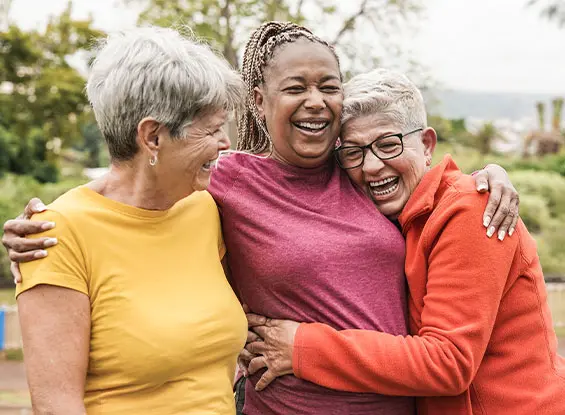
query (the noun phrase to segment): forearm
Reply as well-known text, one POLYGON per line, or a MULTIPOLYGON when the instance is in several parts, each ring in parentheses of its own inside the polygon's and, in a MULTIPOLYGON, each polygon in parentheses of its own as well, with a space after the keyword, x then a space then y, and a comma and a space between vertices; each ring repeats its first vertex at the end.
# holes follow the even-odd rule
POLYGON ((365 392, 404 396, 417 396, 458 395, 468 388, 478 363, 473 361, 471 352, 466 345, 457 346, 447 339, 432 335, 424 336, 396 336, 381 332, 364 330, 350 330, 338 331, 322 324, 303 324, 298 330, 294 344, 293 367, 296 376, 329 388, 353 392, 365 392))
POLYGON ((32 405, 33 413, 36 415, 81 415, 86 414, 86 411, 82 397, 77 395, 73 396, 64 394, 59 391, 31 391, 32 405))

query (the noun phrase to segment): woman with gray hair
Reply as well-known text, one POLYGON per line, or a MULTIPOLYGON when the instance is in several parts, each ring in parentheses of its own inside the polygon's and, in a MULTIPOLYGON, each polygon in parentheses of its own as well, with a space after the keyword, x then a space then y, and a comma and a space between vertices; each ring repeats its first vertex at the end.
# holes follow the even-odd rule
POLYGON ((170 29, 142 28, 110 35, 100 46, 87 82, 87 93, 101 131, 108 144, 112 164, 106 176, 65 193, 34 219, 47 222, 42 238, 52 238, 53 246, 43 260, 20 264, 23 281, 16 289, 23 339, 26 369, 35 413, 110 414, 233 414, 235 410, 232 387, 236 356, 245 343, 246 323, 243 312, 225 277, 220 261, 225 251, 216 204, 206 189, 210 179, 211 167, 221 151, 230 148, 230 141, 222 129, 229 111, 239 104, 244 92, 239 75, 207 47, 170 29))
POLYGON ((354 182, 371 198, 378 209, 390 219, 398 220, 406 240, 406 276, 409 287, 409 326, 411 335, 399 336, 374 330, 340 330, 321 323, 302 324, 250 315, 250 324, 265 341, 248 344, 249 352, 263 354, 250 363, 251 374, 262 367, 269 368, 258 385, 261 390, 276 376, 291 373, 300 378, 326 387, 349 392, 368 392, 399 396, 417 396, 418 413, 433 415, 504 414, 565 414, 565 360, 557 354, 557 338, 552 324, 543 275, 534 240, 520 219, 513 238, 489 239, 474 219, 487 205, 486 196, 476 193, 473 177, 462 174, 449 154, 433 169, 431 160, 437 139, 436 132, 426 124, 426 113, 421 93, 404 75, 383 69, 353 78, 344 88, 345 96, 342 120, 342 145, 336 152, 338 162, 354 182))

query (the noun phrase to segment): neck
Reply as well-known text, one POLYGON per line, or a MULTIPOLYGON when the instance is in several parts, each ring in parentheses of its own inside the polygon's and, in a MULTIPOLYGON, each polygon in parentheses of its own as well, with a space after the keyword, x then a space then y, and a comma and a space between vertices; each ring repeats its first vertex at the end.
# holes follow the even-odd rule
POLYGON ((170 186, 168 186, 159 179, 155 171, 155 167, 150 166, 144 167, 133 161, 114 163, 110 166, 110 171, 105 175, 99 179, 90 182, 87 186, 91 189, 102 195, 118 202, 142 209, 151 210, 168 210, 182 197, 175 197, 175 192, 170 191, 170 186))
POLYGON ((296 161, 292 161, 280 155, 274 147, 269 157, 283 164, 295 167, 306 169, 315 169, 325 165, 329 162, 329 155, 324 155, 323 157, 315 158, 301 158, 296 161))

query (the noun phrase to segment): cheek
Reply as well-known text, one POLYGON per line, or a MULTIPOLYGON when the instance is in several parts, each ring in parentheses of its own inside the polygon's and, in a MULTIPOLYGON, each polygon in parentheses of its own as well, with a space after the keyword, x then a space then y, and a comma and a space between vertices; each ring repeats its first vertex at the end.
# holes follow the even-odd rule
POLYGON ((346 171, 350 179, 353 183, 363 189, 366 185, 361 169, 352 169, 346 171))

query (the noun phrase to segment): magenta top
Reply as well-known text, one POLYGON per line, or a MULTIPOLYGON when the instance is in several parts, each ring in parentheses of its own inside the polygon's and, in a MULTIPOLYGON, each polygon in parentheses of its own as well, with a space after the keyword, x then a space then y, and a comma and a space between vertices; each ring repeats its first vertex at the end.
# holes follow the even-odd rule
MULTIPOLYGON (((351 183, 346 174, 332 162, 316 169, 303 169, 282 164, 275 160, 240 154, 233 154, 221 158, 208 189, 219 206, 233 287, 242 302, 248 305, 253 312, 273 318, 325 323, 337 329, 358 329, 375 330, 406 336, 406 284, 404 274, 405 245, 398 229, 381 214, 367 197, 351 183)), ((261 392, 255 392, 254 386, 260 377, 262 372, 247 379, 244 413, 248 415, 293 414, 404 415, 414 413, 414 402, 412 398, 342 392, 328 389, 289 375, 277 379, 261 392)), ((337 360, 348 356, 335 356, 337 360)))

